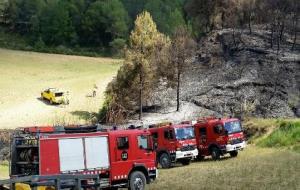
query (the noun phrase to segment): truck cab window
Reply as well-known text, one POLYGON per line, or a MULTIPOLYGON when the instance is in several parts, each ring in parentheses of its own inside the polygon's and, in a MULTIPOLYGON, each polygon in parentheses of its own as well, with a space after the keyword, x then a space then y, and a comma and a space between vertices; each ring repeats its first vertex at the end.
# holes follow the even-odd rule
POLYGON ((223 128, 221 124, 216 124, 218 125, 214 126, 214 132, 217 134, 221 134, 223 132, 223 128))
POLYGON ((206 136, 207 132, 206 133, 206 128, 204 126, 203 128, 199 128, 200 137, 201 136, 206 136))
POLYGON ((149 149, 148 145, 149 145, 147 136, 143 135, 139 135, 141 136, 138 136, 138 147, 141 149, 147 149, 145 150, 149 149))
POLYGON ((158 139, 158 133, 156 132, 152 134, 152 136, 154 140, 158 139))
POLYGON ((164 133, 164 138, 167 139, 174 139, 173 132, 172 130, 165 130, 164 133))
POLYGON ((129 144, 128 137, 118 137, 117 140, 117 146, 119 150, 128 149, 129 148, 129 144))

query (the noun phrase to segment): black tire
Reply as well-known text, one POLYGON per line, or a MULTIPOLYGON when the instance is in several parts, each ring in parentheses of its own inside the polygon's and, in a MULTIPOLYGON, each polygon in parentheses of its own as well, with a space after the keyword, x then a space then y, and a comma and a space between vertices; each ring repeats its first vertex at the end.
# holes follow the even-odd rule
POLYGON ((189 165, 191 161, 191 159, 187 158, 189 159, 184 159, 180 160, 180 163, 183 165, 189 165))
POLYGON ((237 157, 238 153, 238 151, 233 151, 229 152, 231 157, 237 157))
POLYGON ((144 174, 142 172, 138 171, 134 171, 130 176, 129 182, 129 186, 128 189, 131 190, 144 190, 146 185, 146 178, 144 174))
POLYGON ((52 99, 50 99, 49 102, 52 106, 54 102, 53 103, 52 99))
POLYGON ((211 155, 213 160, 219 160, 220 158, 221 152, 220 154, 220 149, 216 147, 212 147, 211 150, 211 155))
POLYGON ((205 156, 198 154, 196 158, 197 161, 203 161, 205 157, 205 156))
POLYGON ((164 168, 170 168, 171 164, 171 161, 169 155, 166 153, 162 153, 159 158, 159 163, 162 167, 162 168, 166 169, 164 168))

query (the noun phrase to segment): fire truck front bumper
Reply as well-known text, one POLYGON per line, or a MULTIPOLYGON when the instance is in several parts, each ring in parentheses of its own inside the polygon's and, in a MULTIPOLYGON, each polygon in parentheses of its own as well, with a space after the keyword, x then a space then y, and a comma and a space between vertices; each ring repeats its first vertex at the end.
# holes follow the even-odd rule
POLYGON ((237 151, 238 150, 242 150, 246 147, 246 143, 244 140, 243 142, 236 144, 231 145, 231 144, 226 145, 226 152, 237 151))
POLYGON ((198 150, 196 149, 188 151, 176 151, 176 159, 187 158, 196 158, 198 154, 198 150))

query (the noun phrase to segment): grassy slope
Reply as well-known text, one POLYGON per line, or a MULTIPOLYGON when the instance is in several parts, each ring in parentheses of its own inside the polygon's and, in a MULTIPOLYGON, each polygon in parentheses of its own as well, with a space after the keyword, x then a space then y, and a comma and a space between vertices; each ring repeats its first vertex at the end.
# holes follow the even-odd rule
POLYGON ((11 128, 19 126, 38 124, 57 124, 63 122, 75 123, 80 121, 77 116, 91 112, 97 112, 101 105, 103 98, 103 93, 107 84, 116 73, 120 65, 121 60, 105 58, 96 58, 37 53, 29 52, 0 49, 0 118, 1 128, 6 127, 11 128), (51 106, 46 104, 38 99, 40 95, 40 91, 48 87, 56 87, 65 89, 70 91, 70 105, 66 106, 51 106), (98 96, 95 98, 88 98, 86 95, 90 94, 93 88, 93 84, 97 84, 98 88, 98 96), (14 119, 18 115, 18 120, 14 119))
POLYGON ((293 150, 300 152, 300 120, 296 120, 292 121, 277 121, 277 127, 267 136, 258 140, 257 144, 262 147, 275 147, 280 148, 285 147, 290 148, 293 150))
POLYGON ((296 151, 300 153, 300 119, 262 119, 254 118, 244 123, 244 127, 247 133, 251 134, 251 137, 248 142, 256 144, 261 147, 272 147, 284 149, 290 149, 296 151))
POLYGON ((150 189, 212 189, 297 189, 300 185, 299 177, 300 173, 300 155, 294 152, 271 149, 266 149, 250 146, 245 151, 241 152, 237 158, 230 158, 215 162, 210 160, 207 160, 203 162, 197 162, 185 167, 178 167, 167 170, 159 170, 159 179, 150 186, 150 189))

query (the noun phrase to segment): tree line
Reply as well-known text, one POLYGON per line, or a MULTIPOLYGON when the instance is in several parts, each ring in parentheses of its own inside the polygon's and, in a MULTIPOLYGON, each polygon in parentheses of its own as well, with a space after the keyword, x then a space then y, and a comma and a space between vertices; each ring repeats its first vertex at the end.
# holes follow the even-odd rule
POLYGON ((299 11, 299 2, 296 0, 229 0, 227 1, 219 0, 112 0, 2 0, 4 3, 0 21, 12 31, 18 33, 27 37, 32 45, 45 45, 52 46, 63 45, 72 47, 76 46, 83 47, 111 47, 115 52, 128 44, 130 32, 133 28, 135 20, 138 14, 145 10, 149 12, 157 26, 158 30, 165 35, 172 36, 176 28, 180 26, 184 26, 198 39, 215 29, 226 28, 248 28, 251 34, 253 24, 268 24, 271 35, 270 42, 272 46, 278 45, 278 37, 281 41, 284 33, 288 33, 294 36, 294 42, 296 42, 298 25, 299 11))
POLYGON ((63 45, 71 47, 77 46, 88 47, 111 47, 115 50, 121 49, 126 44, 136 16, 143 10, 148 10, 156 20, 160 31, 170 35, 174 28, 185 23, 182 0, 166 0, 162 1, 158 0, 70 0, 7 0, 1 15, 2 24, 8 27, 9 31, 17 33, 27 37, 32 45, 41 45, 54 46, 63 45))

